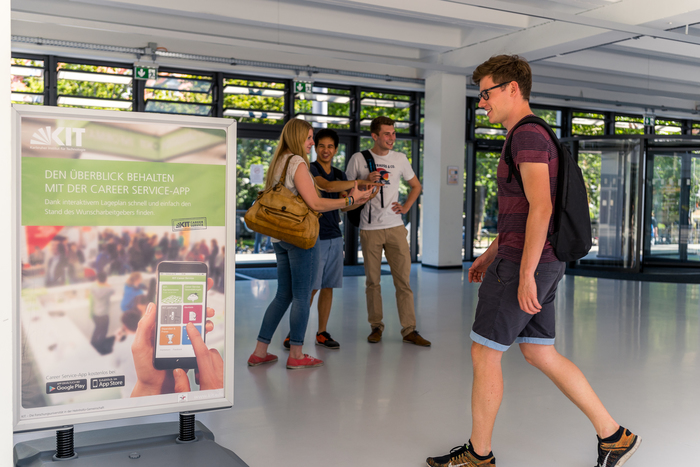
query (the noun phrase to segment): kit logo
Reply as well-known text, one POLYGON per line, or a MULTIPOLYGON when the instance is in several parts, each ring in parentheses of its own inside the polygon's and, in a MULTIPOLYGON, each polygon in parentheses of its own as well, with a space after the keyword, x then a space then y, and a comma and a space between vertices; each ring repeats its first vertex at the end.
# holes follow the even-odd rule
POLYGON ((85 128, 74 128, 58 127, 54 130, 49 126, 38 129, 32 136, 30 142, 31 144, 48 146, 54 143, 59 146, 82 146, 82 137, 85 132, 85 128))

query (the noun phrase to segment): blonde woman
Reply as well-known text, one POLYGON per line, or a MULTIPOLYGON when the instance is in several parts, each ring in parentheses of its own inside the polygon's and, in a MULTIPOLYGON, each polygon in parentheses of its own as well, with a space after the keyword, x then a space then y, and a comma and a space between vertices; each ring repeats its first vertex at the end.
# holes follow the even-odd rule
MULTIPOLYGON (((248 365, 255 366, 276 361, 278 357, 266 351, 280 322, 291 302, 290 323, 290 352, 286 368, 293 369, 317 367, 323 365, 323 361, 303 353, 302 348, 309 316, 312 280, 316 269, 317 251, 315 246, 309 249, 303 249, 276 239, 272 240, 277 262, 278 286, 276 296, 266 310, 257 340, 257 344, 255 350, 248 360, 248 365)), ((373 190, 359 191, 356 183, 345 199, 329 199, 320 197, 309 169, 308 155, 314 144, 312 127, 308 122, 298 119, 292 119, 285 125, 268 171, 265 187, 268 188, 279 182, 287 160, 289 164, 283 185, 295 194, 299 194, 310 208, 319 212, 330 211, 367 202, 373 190)))

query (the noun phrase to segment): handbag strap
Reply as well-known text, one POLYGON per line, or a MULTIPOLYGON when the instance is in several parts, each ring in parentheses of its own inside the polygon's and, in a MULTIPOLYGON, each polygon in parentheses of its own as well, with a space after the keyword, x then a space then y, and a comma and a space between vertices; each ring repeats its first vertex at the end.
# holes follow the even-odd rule
POLYGON ((287 159, 282 173, 278 182, 275 186, 283 184, 286 177, 287 170, 290 162, 292 158, 296 156, 295 154, 291 154, 287 159))

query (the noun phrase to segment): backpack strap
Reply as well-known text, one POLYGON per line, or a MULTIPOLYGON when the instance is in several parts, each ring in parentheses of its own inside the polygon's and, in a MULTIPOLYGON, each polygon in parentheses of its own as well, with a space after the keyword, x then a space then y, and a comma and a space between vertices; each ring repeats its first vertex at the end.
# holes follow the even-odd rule
POLYGON ((535 116, 528 116, 519 121, 510 131, 513 135, 508 139, 504 153, 504 161, 509 165, 509 173, 506 182, 509 183, 512 181, 512 177, 515 176, 516 180, 524 193, 522 178, 519 171, 515 165, 512 155, 511 146, 515 130, 521 126, 527 124, 536 124, 545 128, 548 132, 551 139, 555 145, 559 154, 561 154, 561 145, 556 135, 551 128, 542 118, 535 116))
POLYGON ((376 170, 376 165, 373 157, 370 151, 369 150, 365 150, 361 152, 367 164, 368 169, 370 173, 376 170))
MULTIPOLYGON (((365 150, 361 152, 364 157, 367 164, 368 169, 370 173, 377 170, 376 164, 372 155, 369 150, 365 150)), ((380 203, 382 208, 384 208, 383 189, 383 185, 380 190, 380 203)), ((370 224, 371 222, 371 213, 370 215, 370 224)), ((371 206, 370 208, 370 214, 371 212, 371 206)))

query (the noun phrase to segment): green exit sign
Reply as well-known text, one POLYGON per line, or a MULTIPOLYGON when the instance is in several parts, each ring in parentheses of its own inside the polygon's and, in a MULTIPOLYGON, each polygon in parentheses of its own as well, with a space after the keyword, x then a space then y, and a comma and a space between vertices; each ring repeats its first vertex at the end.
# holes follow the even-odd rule
POLYGON ((305 82, 297 81, 294 84, 296 93, 310 93, 312 92, 313 84, 309 82, 305 82))
POLYGON ((141 66, 134 66, 134 73, 135 79, 145 80, 150 79, 157 79, 158 69, 157 67, 141 66))
POLYGON ((644 116, 644 125, 647 126, 654 126, 655 124, 655 116, 653 115, 648 115, 644 116))

